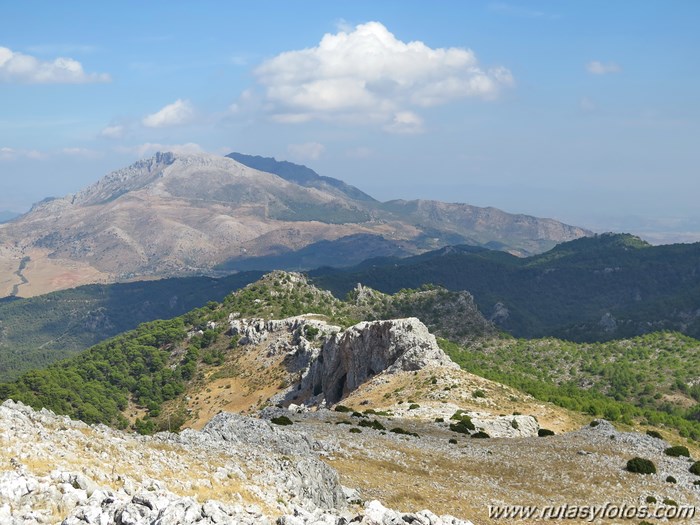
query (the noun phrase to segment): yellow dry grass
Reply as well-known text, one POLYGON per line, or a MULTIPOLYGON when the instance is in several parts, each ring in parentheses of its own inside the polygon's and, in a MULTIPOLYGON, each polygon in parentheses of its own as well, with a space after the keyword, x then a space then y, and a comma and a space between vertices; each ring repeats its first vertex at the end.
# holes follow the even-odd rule
POLYGON ((206 374, 204 381, 197 383, 191 387, 187 394, 190 400, 187 407, 192 415, 191 419, 183 425, 187 428, 201 429, 213 416, 220 412, 250 413, 264 406, 270 398, 291 381, 291 375, 283 367, 283 356, 279 355, 267 357, 265 350, 259 346, 246 346, 230 350, 225 364, 210 369, 206 374))
POLYGON ((18 297, 31 297, 55 291, 74 287, 86 284, 114 282, 113 276, 98 270, 88 264, 77 261, 60 259, 50 259, 46 250, 33 249, 26 253, 31 259, 22 273, 29 282, 19 287, 18 297))

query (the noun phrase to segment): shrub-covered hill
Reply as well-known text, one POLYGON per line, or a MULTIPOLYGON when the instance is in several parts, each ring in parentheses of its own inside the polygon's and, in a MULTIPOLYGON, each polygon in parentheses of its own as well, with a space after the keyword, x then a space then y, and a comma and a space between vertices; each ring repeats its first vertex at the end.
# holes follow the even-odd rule
POLYGON ((40 368, 77 353, 105 339, 135 328, 141 323, 154 320, 171 318, 185 313, 210 301, 219 301, 232 291, 260 278, 263 272, 245 272, 217 279, 206 277, 180 278, 107 285, 89 285, 30 298, 0 301, 0 381, 14 379, 23 372, 35 368, 40 368))
POLYGON ((556 337, 576 341, 600 341, 629 337, 662 330, 673 330, 700 338, 700 243, 652 246, 629 234, 605 234, 562 243, 546 253, 526 258, 519 258, 506 253, 465 246, 450 247, 406 259, 382 258, 368 261, 351 269, 319 269, 309 274, 318 285, 340 296, 350 291, 359 282, 386 293, 392 293, 404 288, 417 288, 425 284, 436 284, 451 290, 467 290, 473 295, 479 309, 502 329, 518 337, 556 337))
POLYGON ((681 429, 682 435, 700 441, 700 341, 674 332, 659 332, 634 338, 600 343, 574 343, 551 338, 534 340, 507 338, 482 340, 463 349, 446 341, 442 343, 453 359, 469 372, 522 389, 539 399, 552 401, 565 407, 608 419, 629 422, 635 418, 653 424, 665 424, 681 429))
POLYGON ((404 290, 390 296, 359 286, 343 301, 312 285, 300 274, 274 272, 226 297, 222 303, 213 302, 171 320, 151 322, 97 345, 77 356, 40 370, 29 371, 13 382, 0 384, 0 399, 11 398, 91 422, 101 422, 121 427, 131 424, 141 432, 176 428, 189 417, 180 401, 186 393, 204 392, 215 378, 235 377, 238 360, 237 339, 227 334, 229 316, 270 319, 312 313, 345 327, 361 320, 391 317, 419 316, 439 336, 444 349, 466 370, 526 391, 539 399, 593 415, 626 422, 661 425, 676 429, 684 436, 700 439, 700 421, 697 401, 700 365, 700 342, 678 334, 665 333, 599 344, 577 344, 552 339, 527 341, 495 336, 492 327, 480 317, 469 295, 428 286, 421 290, 404 290), (138 419, 126 420, 126 414, 138 413, 138 419))
POLYGON ((482 335, 491 335, 492 329, 475 308, 469 295, 432 288, 421 291, 404 291, 391 297, 364 289, 363 300, 344 302, 308 283, 302 275, 283 272, 273 272, 224 298, 222 303, 211 301, 207 305, 170 320, 153 321, 92 347, 78 355, 44 368, 27 372, 14 381, 0 384, 0 399, 10 398, 24 402, 36 408, 44 407, 92 423, 99 422, 122 427, 128 424, 123 413, 129 405, 143 407, 145 418, 137 422, 137 430, 151 431, 159 424, 172 428, 182 421, 184 414, 177 414, 166 422, 159 420, 162 404, 182 394, 186 385, 203 371, 222 364, 236 345, 232 337, 221 337, 226 330, 229 315, 235 312, 237 317, 276 319, 309 313, 318 314, 337 324, 348 326, 360 320, 375 318, 378 312, 392 312, 395 318, 427 313, 425 317, 437 333, 450 336, 452 328, 445 322, 448 318, 457 325, 478 327, 482 335))

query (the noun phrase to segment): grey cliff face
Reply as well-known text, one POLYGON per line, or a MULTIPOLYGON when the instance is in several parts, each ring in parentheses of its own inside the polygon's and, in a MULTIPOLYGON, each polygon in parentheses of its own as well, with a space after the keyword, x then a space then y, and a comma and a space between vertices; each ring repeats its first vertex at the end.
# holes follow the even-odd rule
POLYGON ((382 372, 413 371, 432 365, 459 368, 438 346, 434 337, 420 320, 415 318, 365 322, 356 325, 339 334, 333 336, 324 344, 318 357, 312 364, 302 383, 302 390, 310 390, 314 396, 322 393, 327 403, 335 403, 354 390, 370 378, 382 372))

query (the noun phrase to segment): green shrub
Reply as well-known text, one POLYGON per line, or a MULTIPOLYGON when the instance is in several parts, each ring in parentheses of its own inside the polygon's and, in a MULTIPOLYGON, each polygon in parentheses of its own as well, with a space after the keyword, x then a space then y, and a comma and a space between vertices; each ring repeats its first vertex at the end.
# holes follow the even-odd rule
POLYGON ((555 432, 551 430, 545 428, 541 428, 539 429, 538 430, 538 436, 541 437, 545 437, 555 435, 555 432))
POLYGON ((269 421, 274 424, 284 426, 290 425, 294 424, 293 423, 288 416, 282 415, 283 416, 274 417, 269 421))
POLYGON ((676 457, 690 457, 690 453, 687 447, 683 446, 673 446, 664 450, 664 452, 667 456, 676 457))
POLYGON ((658 501, 657 500, 653 495, 652 497, 651 495, 646 497, 646 503, 650 504, 654 504, 658 501))
POLYGON ((461 420, 463 416, 465 413, 465 411, 461 409, 459 409, 449 418, 452 420, 457 420, 457 421, 461 420))
POLYGON ((664 505, 671 506, 678 506, 678 504, 675 500, 668 498, 664 498, 663 503, 664 505))
POLYGON ((677 482, 676 478, 670 475, 666 477, 666 482, 676 484, 674 483, 678 483, 677 482))
POLYGON ((363 432, 358 428, 354 427, 352 428, 350 428, 349 431, 351 433, 359 433, 363 432))
POLYGON ((305 337, 310 341, 314 340, 319 333, 319 328, 309 325, 305 325, 304 328, 305 337))
POLYGON ((475 433, 470 436, 472 438, 482 439, 486 438, 490 438, 490 437, 487 433, 483 431, 480 431, 475 433))
POLYGON ((485 392, 483 390, 479 389, 472 391, 472 397, 475 398, 485 398, 486 396, 485 392))
POLYGON ((444 418, 440 417, 436 417, 434 421, 437 423, 444 423, 444 418))
POLYGON ((335 423, 337 425, 352 425, 352 423, 350 421, 346 420, 342 420, 335 423))
POLYGON ((392 432, 395 434, 399 434, 403 436, 407 436, 420 437, 419 435, 414 432, 411 432, 400 427, 395 427, 397 428, 393 428, 388 432, 392 432))
POLYGON ((471 431, 475 430, 475 427, 471 420, 470 416, 463 416, 463 419, 455 423, 451 423, 449 426, 450 430, 456 432, 465 434, 469 434, 471 431))
POLYGON ((368 418, 368 416, 362 413, 355 411, 353 411, 351 415, 351 417, 362 418, 368 418))
POLYGON ((358 424, 359 426, 364 427, 371 428, 377 430, 385 430, 385 428, 379 421, 375 420, 370 421, 366 420, 361 420, 358 424))
POLYGON ((690 467, 689 472, 690 472, 695 475, 700 476, 700 461, 697 461, 690 467))
POLYGON ((518 420, 512 419, 514 420, 511 420, 510 424, 512 428, 517 430, 519 429, 519 425, 517 421, 518 420))
POLYGON ((658 439, 663 439, 661 434, 657 431, 653 430, 647 430, 646 434, 651 437, 658 439))
POLYGON ((414 410, 420 408, 420 405, 416 403, 412 403, 409 407, 408 410, 414 410))
POLYGON ((334 407, 334 411, 344 413, 348 412, 352 412, 352 408, 351 410, 349 407, 339 404, 334 407))
POLYGON ((457 440, 453 438, 451 438, 447 441, 451 444, 457 444, 457 440))
POLYGON ((456 423, 450 424, 449 428, 453 431, 458 433, 469 434, 470 430, 471 431, 477 430, 476 429, 470 417, 471 416, 466 415, 464 410, 459 409, 452 415, 450 419, 458 422, 456 423))
POLYGON ((600 422, 601 421, 595 420, 594 420, 590 422, 589 426, 594 428, 598 426, 599 426, 600 422))
POLYGON ((649 460, 637 457, 631 459, 627 462, 626 469, 630 472, 634 473, 647 474, 656 474, 656 468, 653 462, 649 460))

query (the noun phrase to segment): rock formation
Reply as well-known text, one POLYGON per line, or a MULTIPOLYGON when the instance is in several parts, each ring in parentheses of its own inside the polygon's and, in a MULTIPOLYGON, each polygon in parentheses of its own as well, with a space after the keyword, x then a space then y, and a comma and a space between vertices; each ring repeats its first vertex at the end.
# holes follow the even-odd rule
POLYGON ((324 344, 319 355, 310 365, 309 370, 302 382, 302 391, 311 391, 314 396, 322 394, 326 402, 332 404, 339 401, 370 378, 382 372, 414 371, 430 365, 458 368, 438 346, 434 337, 420 320, 415 318, 380 321, 363 322, 331 337, 324 344))
POLYGON ((347 510, 346 493, 356 496, 356 492, 340 486, 337 473, 318 459, 310 439, 298 433, 285 432, 264 421, 228 414, 219 415, 202 432, 186 431, 178 435, 166 433, 144 438, 101 427, 91 427, 44 410, 37 412, 21 404, 7 401, 0 406, 0 437, 2 441, 0 480, 0 522, 4 525, 36 525, 46 523, 73 525, 261 525, 276 523, 290 525, 320 524, 337 525, 353 522, 365 524, 390 523, 430 523, 436 525, 470 525, 465 521, 448 516, 438 517, 426 510, 415 514, 400 513, 386 508, 377 501, 368 501, 363 509, 347 510), (164 477, 171 471, 180 473, 168 482, 145 475, 155 466, 164 477), (188 477, 202 465, 210 465, 209 477, 188 481, 188 477), (232 502, 207 497, 218 492, 232 502), (133 470, 127 475, 122 470, 124 464, 131 464, 133 470), (198 488, 208 488, 203 499, 198 496, 198 488), (38 464, 49 472, 45 474, 35 472, 38 464), (232 479, 234 490, 223 489, 232 479), (258 502, 251 502, 245 494, 254 496, 258 502))

